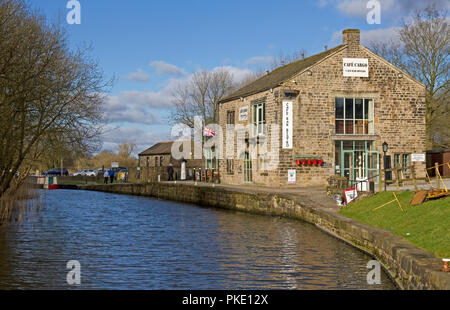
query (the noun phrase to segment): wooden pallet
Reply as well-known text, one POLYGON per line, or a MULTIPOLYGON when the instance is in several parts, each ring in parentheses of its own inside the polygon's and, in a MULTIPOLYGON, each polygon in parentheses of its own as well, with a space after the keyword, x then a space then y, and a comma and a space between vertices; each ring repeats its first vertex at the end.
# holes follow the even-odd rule
POLYGON ((427 197, 428 193, 429 192, 425 190, 421 190, 421 191, 416 192, 410 204, 412 206, 414 206, 419 205, 423 203, 427 197))

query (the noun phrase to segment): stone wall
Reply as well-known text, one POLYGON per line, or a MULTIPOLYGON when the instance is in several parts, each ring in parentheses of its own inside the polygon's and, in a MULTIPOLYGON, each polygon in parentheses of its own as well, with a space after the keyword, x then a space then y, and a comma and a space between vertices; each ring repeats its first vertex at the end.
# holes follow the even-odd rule
POLYGON ((128 184, 83 186, 83 189, 115 193, 146 196, 203 206, 237 210, 252 213, 282 216, 294 218, 306 221, 375 257, 385 268, 393 279, 402 289, 450 289, 450 274, 440 271, 442 264, 439 259, 387 231, 369 226, 343 216, 323 207, 318 206, 305 198, 286 194, 252 193, 242 191, 226 189, 222 187, 198 186, 184 184, 164 183, 148 183, 144 184, 128 184))

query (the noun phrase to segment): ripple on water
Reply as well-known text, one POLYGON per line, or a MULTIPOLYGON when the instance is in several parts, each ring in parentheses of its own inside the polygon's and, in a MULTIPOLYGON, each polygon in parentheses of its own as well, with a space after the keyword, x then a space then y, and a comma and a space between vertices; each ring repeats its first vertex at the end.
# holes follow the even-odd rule
POLYGON ((51 288, 69 288, 66 282, 66 263, 70 260, 79 260, 81 264, 82 288, 111 289, 394 289, 394 285, 383 272, 381 285, 373 286, 366 284, 367 266, 370 257, 324 233, 313 226, 296 220, 254 215, 231 211, 202 208, 147 198, 92 192, 59 190, 46 192, 46 206, 34 222, 16 226, 10 225, 3 227, 0 231, 0 289, 30 288, 34 289, 51 288))

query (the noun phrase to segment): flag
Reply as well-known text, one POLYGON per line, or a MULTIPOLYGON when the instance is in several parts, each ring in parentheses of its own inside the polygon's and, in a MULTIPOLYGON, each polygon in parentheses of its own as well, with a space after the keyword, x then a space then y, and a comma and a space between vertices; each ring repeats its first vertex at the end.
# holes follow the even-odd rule
POLYGON ((204 130, 204 136, 209 137, 215 137, 216 133, 210 129, 205 127, 204 130))

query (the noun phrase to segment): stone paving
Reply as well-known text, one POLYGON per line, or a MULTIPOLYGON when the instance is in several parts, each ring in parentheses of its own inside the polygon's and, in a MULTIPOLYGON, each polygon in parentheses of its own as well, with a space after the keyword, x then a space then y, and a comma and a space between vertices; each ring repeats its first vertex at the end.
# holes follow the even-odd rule
MULTIPOLYGON (((259 192, 285 194, 293 195, 302 197, 303 199, 307 199, 326 208, 335 212, 338 212, 340 209, 337 205, 332 198, 328 197, 326 193, 326 188, 318 186, 316 187, 292 187, 282 188, 261 186, 251 185, 234 185, 216 184, 200 182, 188 181, 177 181, 177 183, 185 184, 208 187, 214 187, 228 189, 240 192, 257 193, 259 192)), ((170 183, 168 182, 160 182, 163 183, 170 183)))

